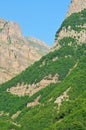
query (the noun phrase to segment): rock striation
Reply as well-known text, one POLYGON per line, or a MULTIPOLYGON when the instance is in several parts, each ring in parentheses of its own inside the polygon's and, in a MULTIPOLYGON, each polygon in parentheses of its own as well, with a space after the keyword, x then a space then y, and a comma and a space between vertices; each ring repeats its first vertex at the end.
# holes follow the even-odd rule
POLYGON ((16 75, 22 71, 27 67, 33 63, 38 60, 44 55, 49 52, 49 47, 43 42, 34 38, 30 38, 30 37, 27 38, 23 36, 21 30, 20 26, 16 23, 14 22, 10 22, 0 18, 0 83, 2 83, 12 78, 16 75))

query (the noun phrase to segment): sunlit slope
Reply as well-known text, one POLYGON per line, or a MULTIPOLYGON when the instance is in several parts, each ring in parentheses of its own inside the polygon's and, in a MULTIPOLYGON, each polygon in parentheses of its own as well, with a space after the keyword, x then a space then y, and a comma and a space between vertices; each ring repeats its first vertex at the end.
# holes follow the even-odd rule
POLYGON ((44 56, 37 62, 36 62, 16 77, 9 81, 1 85, 0 86, 0 114, 0 126, 2 125, 2 126, 2 130, 5 128, 7 130, 13 130, 11 129, 20 130, 85 130, 86 128, 86 73, 86 43, 84 35, 83 35, 85 31, 85 20, 84 22, 80 24, 79 20, 85 19, 86 10, 83 10, 83 11, 79 13, 73 14, 64 21, 60 29, 56 34, 56 38, 54 47, 53 47, 51 52, 44 56), (79 17, 78 22, 75 18, 76 16, 76 19, 78 15, 79 17), (77 28, 79 29, 75 29, 75 25, 77 28), (68 30, 66 30, 65 31, 66 26, 68 30), (72 30, 75 33, 71 33, 72 30), (5 125, 3 125, 2 124, 4 123, 5 121, 5 125), (63 34, 63 30, 65 30, 63 34), (79 21, 79 24, 75 24, 78 23, 79 21), (64 22, 67 21, 67 23, 64 22))

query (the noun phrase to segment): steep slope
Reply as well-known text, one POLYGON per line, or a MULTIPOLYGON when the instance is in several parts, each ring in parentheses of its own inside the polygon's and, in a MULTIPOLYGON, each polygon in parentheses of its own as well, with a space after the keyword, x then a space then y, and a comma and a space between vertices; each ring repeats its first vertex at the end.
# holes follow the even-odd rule
POLYGON ((36 39, 32 39, 32 41, 31 38, 26 39, 23 35, 22 36, 21 30, 18 24, 14 22, 9 22, 3 19, 0 19, 0 76, 0 83, 4 82, 10 79, 16 75, 30 65, 41 58, 41 56, 42 56, 49 52, 49 47, 46 45, 41 41, 40 42, 36 39), (34 43, 34 47, 33 45, 34 43))
POLYGON ((34 48, 39 52, 37 53, 43 55, 46 54, 48 52, 49 52, 50 47, 48 45, 41 41, 35 38, 31 37, 26 37, 26 39, 28 42, 29 46, 31 46, 34 50, 34 48))
MULTIPOLYGON (((0 129, 4 129, 4 125, 3 124, 5 124, 5 129, 10 130, 14 129, 17 130, 85 130, 86 128, 86 73, 86 41, 84 40, 80 40, 81 36, 79 37, 77 36, 82 30, 82 28, 77 32, 77 30, 74 30, 77 24, 77 28, 81 27, 85 24, 86 24, 85 17, 86 19, 86 9, 78 13, 73 14, 66 19, 64 21, 61 27, 57 32, 55 38, 55 42, 54 46, 51 51, 51 52, 44 56, 16 77, 0 86, 0 109, 1 115, 0 120, 1 118, 0 127, 2 125, 0 129), (61 31, 63 31, 63 28, 68 29, 69 25, 71 27, 70 32, 69 34, 67 31, 65 33, 61 35, 61 31), (71 36, 71 31, 76 31, 76 37, 72 34, 71 36)), ((82 39, 84 39, 84 35, 82 35, 82 39)), ((83 26, 83 31, 85 31, 85 29, 83 26)))
POLYGON ((86 7, 86 0, 81 1, 83 0, 71 0, 71 3, 68 10, 66 17, 67 17, 74 13, 77 13, 85 9, 86 7))
POLYGON ((54 47, 53 48, 55 47, 55 49, 58 48, 60 48, 61 44, 60 46, 59 41, 65 37, 70 37, 74 38, 77 42, 79 44, 85 43, 86 41, 86 9, 82 10, 81 12, 72 14, 71 16, 64 20, 64 21, 58 31, 56 32, 55 39, 54 47))

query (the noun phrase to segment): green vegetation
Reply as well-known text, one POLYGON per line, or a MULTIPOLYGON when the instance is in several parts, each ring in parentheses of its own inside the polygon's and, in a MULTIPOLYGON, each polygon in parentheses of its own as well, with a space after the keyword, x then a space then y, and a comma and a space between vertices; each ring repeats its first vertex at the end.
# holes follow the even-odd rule
POLYGON ((0 117, 0 130, 10 130, 14 129, 19 130, 17 128, 19 127, 15 125, 14 126, 14 122, 6 116, 2 116, 4 117, 0 117))
POLYGON ((79 26, 83 26, 86 22, 86 9, 83 10, 79 13, 75 13, 70 16, 64 21, 62 25, 66 27, 67 28, 69 26, 71 26, 71 28, 77 31, 81 30, 82 28, 79 27, 79 30, 78 27, 79 26))
POLYGON ((53 130, 51 129, 58 130, 68 130, 66 129, 75 130, 79 130, 79 126, 81 130, 85 130, 86 124, 85 125, 86 120, 86 116, 85 118, 86 112, 86 100, 85 102, 86 94, 86 75, 85 71, 86 65, 84 61, 86 59, 85 55, 81 60, 77 67, 73 70, 71 74, 67 77, 65 79, 62 83, 49 86, 48 90, 47 92, 47 88, 39 92, 38 93, 42 95, 40 101, 41 105, 38 106, 26 111, 19 117, 18 117, 17 121, 21 122, 22 126, 22 130, 24 129, 26 130, 28 129, 33 130, 37 129, 48 130, 53 130), (59 112, 57 110, 58 105, 56 104, 54 104, 54 102, 58 96, 62 94, 65 90, 67 90, 71 85, 71 88, 69 92, 68 93, 69 97, 69 101, 64 101, 59 112), (52 98, 53 98, 50 102, 48 100, 52 98), (42 107, 42 103, 44 104, 42 107), (82 69, 82 70, 80 69, 81 67, 82 69), (25 124, 27 125, 24 125, 25 124))
MULTIPOLYGON (((37 62, 36 62, 20 74, 11 80, 1 85, 0 86, 0 112, 3 112, 3 115, 0 116, 0 129, 3 130, 13 130, 11 129, 20 130, 85 130, 86 128, 86 75, 86 43, 82 43, 78 46, 77 40, 71 37, 64 37, 63 39, 59 40, 61 47, 59 50, 56 50, 44 56, 37 62), (31 84, 39 82, 45 77, 49 75, 50 73, 53 77, 56 73, 57 74, 59 75, 59 79, 61 82, 53 84, 50 84, 50 85, 31 96, 32 97, 26 96, 20 97, 13 95, 6 91, 7 89, 17 85, 18 83, 31 84), (66 98, 64 98, 61 103, 59 111, 58 109, 58 105, 59 104, 55 103, 56 99, 64 93, 69 87, 70 89, 67 94, 68 99, 66 102, 66 98), (37 106, 31 107, 27 107, 27 103, 32 102, 36 99, 40 94, 39 104, 37 106), (12 119, 13 115, 19 111, 21 111, 21 113, 16 118, 12 119), (6 113, 10 113, 7 116, 6 113), (19 124, 19 126, 17 125, 15 124, 19 124)), ((63 22, 63 25, 67 27, 70 25, 73 26, 73 21, 75 18, 75 16, 82 20, 82 15, 79 15, 82 13, 84 17, 86 15, 85 10, 78 14, 74 14, 67 18, 66 23, 63 22)), ((77 22, 78 24, 76 25, 79 25, 79 21, 77 22)), ((80 24, 84 24, 85 20, 83 23, 80 24)))
MULTIPOLYGON (((28 68, 19 75, 10 81, 9 81, 6 83, 2 85, 1 84, 0 91, 3 90, 7 90, 5 89, 9 88, 13 86, 16 86, 17 83, 22 83, 23 81, 26 85, 28 83, 31 84, 36 83, 41 81, 42 79, 50 74, 55 75, 57 72, 59 75, 59 80, 63 80, 66 75, 67 75, 69 71, 75 64, 79 57, 80 57, 81 53, 83 54, 84 47, 80 47, 80 46, 75 47, 75 45, 72 46, 66 45, 64 46, 57 51, 57 50, 53 52, 51 52, 46 56, 42 57, 42 59, 34 64, 30 67, 28 68), (54 61, 52 60, 55 58, 58 57, 58 59, 54 61), (41 64, 45 63, 44 64, 44 65, 41 64)), ((65 41, 64 39, 60 41, 60 44, 67 44, 70 38, 70 42, 72 42, 71 38, 67 37, 69 38, 65 38, 65 41)))
MULTIPOLYGON (((86 124, 85 125, 86 117, 85 118, 86 111, 85 98, 86 90, 86 86, 85 88, 86 82, 86 75, 85 71, 86 66, 85 62, 86 60, 86 56, 84 56, 81 60, 77 67, 73 70, 69 76, 65 78, 63 82, 59 84, 51 85, 49 87, 44 89, 37 93, 40 94, 41 94, 40 105, 31 109, 29 109, 22 112, 25 112, 21 114, 20 117, 18 117, 17 121, 21 122, 22 126, 22 130, 25 129, 25 130, 29 129, 33 130, 37 129, 46 130, 52 130, 52 129, 56 130, 60 130, 60 129, 64 130, 69 129, 74 130, 78 130, 80 126, 81 130, 85 130, 86 124), (71 89, 68 93, 69 97, 69 101, 66 102, 66 101, 63 102, 59 113, 57 110, 57 104, 54 104, 55 99, 60 95, 66 90, 70 87, 71 85, 71 89), (49 98, 50 100, 52 97, 52 99, 49 103, 49 98), (80 69, 81 67, 82 69, 82 70, 80 69), (43 103, 44 105, 41 104, 43 103), (81 124, 78 124, 79 123, 81 124), (27 125, 24 125, 25 124, 27 125)), ((37 97, 37 94, 36 95, 37 97)))
MULTIPOLYGON (((72 51, 68 51, 69 50, 68 47, 71 47, 66 44, 66 45, 62 47, 59 51, 52 52, 45 56, 38 62, 37 62, 29 68, 25 71, 12 80, 6 83, 1 85, 0 90, 1 91, 0 96, 0 111, 8 112, 9 114, 9 118, 18 111, 21 110, 21 112, 19 116, 15 119, 13 120, 15 121, 19 124, 21 124, 21 127, 16 128, 16 130, 33 130, 37 129, 46 130, 53 130, 51 129, 58 130, 64 130, 68 129, 73 130, 79 130, 79 126, 81 130, 85 130, 86 125, 85 124, 85 120, 86 120, 84 115, 86 114, 85 98, 86 92, 86 56, 85 49, 84 45, 80 46, 77 46, 77 49, 73 47, 72 46, 72 51), (46 69, 48 75, 49 71, 53 74, 57 73, 56 69, 54 72, 55 66, 59 64, 60 69, 62 69, 61 67, 62 65, 64 69, 58 72, 62 74, 66 74, 62 80, 62 82, 58 84, 52 84, 50 85, 46 88, 38 92, 31 97, 26 96, 24 97, 20 97, 9 94, 11 93, 5 92, 8 87, 11 87, 12 84, 14 84, 18 83, 20 79, 18 79, 23 73, 23 78, 21 82, 25 80, 25 82, 28 81, 28 83, 30 82, 29 77, 27 80, 27 75, 31 74, 35 70, 38 73, 37 66, 39 68, 40 64, 42 64, 43 60, 47 64, 43 66, 50 68, 49 67, 49 65, 54 68, 52 70, 46 69), (65 101, 63 102, 59 112, 58 111, 58 105, 54 103, 54 102, 58 96, 62 95, 64 91, 68 89, 70 87, 71 87, 70 91, 68 93, 69 97, 69 101, 65 101), (32 102, 38 95, 41 95, 40 101, 39 99, 40 104, 35 107, 31 108, 27 108, 26 105, 28 102, 32 102), (78 60, 78 64, 77 67, 72 70, 71 72, 67 77, 68 72, 66 72, 66 68, 68 70, 72 68, 74 68, 73 67, 78 60), (52 62, 52 59, 56 57, 57 55, 61 61, 57 60, 57 61, 52 62), (70 55, 74 58, 65 58, 64 59, 65 55, 70 55), (66 51, 62 54, 62 49, 66 51), (67 47, 67 50, 66 50, 65 46, 67 47), (36 67, 35 69, 34 67, 32 66, 36 67), (31 69, 32 67, 33 71, 31 69), (64 65, 61 64, 66 64, 64 65)), ((38 70, 41 72, 43 74, 41 69, 38 70)), ((36 74, 36 78, 38 75, 38 79, 39 78, 38 74, 36 74)), ((8 130, 8 126, 6 126, 6 129, 8 130)), ((7 124, 10 126, 9 122, 7 124)), ((69 39, 68 37, 67 40, 69 39)), ((57 69, 58 71, 58 66, 57 69)))
POLYGON ((0 28, 0 32, 2 32, 3 28, 0 28))
POLYGON ((24 109, 24 105, 25 107, 27 102, 28 102, 28 97, 25 96, 23 97, 14 96, 9 93, 5 92, 1 92, 3 93, 0 93, 0 111, 8 112, 10 115, 10 116, 15 113, 17 113, 15 112, 22 109, 22 106, 24 109))
MULTIPOLYGON (((9 80, 9 82, 7 82, 7 85, 8 87, 13 86, 14 86, 18 83, 16 82, 32 83, 31 84, 35 82, 36 83, 40 81, 42 79, 47 75, 49 74, 56 75, 54 74, 59 73, 59 78, 60 80, 63 79, 71 67, 75 64, 76 60, 77 60, 76 55, 76 54, 80 55, 78 54, 82 52, 78 52, 77 54, 78 49, 79 51, 79 46, 76 47, 77 43, 76 45, 76 40, 70 37, 65 37, 67 38, 64 38, 59 41, 61 45, 63 45, 62 49, 61 47, 57 52, 57 50, 53 52, 51 52, 46 56, 42 57, 42 59, 34 64, 30 67, 28 68, 15 78, 11 81, 11 85, 9 80), (59 58, 55 61, 53 62, 51 61, 55 58, 57 57, 59 58), (71 46, 67 45, 65 45, 69 43, 70 43, 74 44, 71 46), (70 56, 66 58, 64 57, 68 55, 71 55, 71 58, 70 56), (41 65, 44 63, 44 64, 42 67, 41 65), (8 86, 8 83, 10 85, 8 86), (65 66, 66 68, 63 67, 65 66), (70 65, 69 63, 70 61, 70 65), (63 74, 65 75, 62 75, 63 74)), ((81 49, 83 49, 82 47, 81 49)), ((82 51, 83 53, 83 50, 82 51)), ((3 85, 4 87, 4 84, 3 85)))
POLYGON ((85 23, 86 25, 86 9, 83 10, 80 12, 79 13, 75 13, 70 16, 66 19, 65 19, 60 28, 56 33, 55 38, 55 40, 57 40, 59 32, 60 32, 63 27, 67 28, 66 29, 67 31, 69 26, 72 31, 72 29, 78 32, 83 31, 81 30, 86 30, 84 29, 86 28, 82 27, 85 23))

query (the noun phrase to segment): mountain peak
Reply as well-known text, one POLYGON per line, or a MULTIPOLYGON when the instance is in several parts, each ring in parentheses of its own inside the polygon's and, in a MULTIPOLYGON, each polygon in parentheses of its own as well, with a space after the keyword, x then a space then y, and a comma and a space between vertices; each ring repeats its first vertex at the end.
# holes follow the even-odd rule
POLYGON ((30 39, 29 37, 28 39, 23 36, 22 33, 21 29, 18 23, 10 21, 7 21, 1 18, 0 19, 0 83, 4 82, 12 78, 17 74, 24 70, 27 67, 32 64, 36 61, 38 60, 44 55, 49 52, 49 48, 47 44, 46 46, 42 41, 36 40, 38 39, 32 40, 35 38, 30 39))
POLYGON ((18 38, 22 37, 22 34, 21 29, 19 25, 20 24, 18 24, 15 22, 10 21, 6 21, 5 19, 0 18, 0 41, 1 41, 6 44, 8 41, 9 37, 12 38, 16 39, 14 38, 17 37, 15 38, 19 37, 18 38))
POLYGON ((86 8, 86 0, 81 1, 83 0, 71 0, 71 5, 70 3, 69 9, 67 13, 66 17, 70 16, 72 13, 77 13, 86 8))

